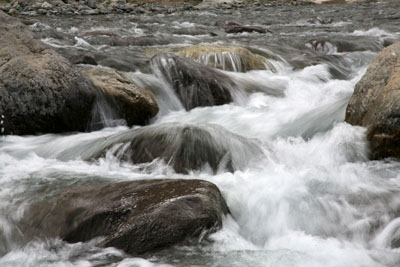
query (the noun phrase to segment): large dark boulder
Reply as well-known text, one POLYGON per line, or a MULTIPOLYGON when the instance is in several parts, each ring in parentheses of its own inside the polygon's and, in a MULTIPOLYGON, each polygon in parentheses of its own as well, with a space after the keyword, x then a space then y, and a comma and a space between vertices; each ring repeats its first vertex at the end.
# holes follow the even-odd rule
POLYGON ((90 119, 92 104, 94 100, 94 86, 88 81, 64 58, 32 36, 33 35, 24 24, 0 11, 0 114, 2 118, 2 134, 19 134, 17 135, 51 132, 81 131, 85 130, 90 119))
POLYGON ((187 110, 201 106, 209 106, 226 104, 232 101, 232 94, 235 89, 235 84, 231 79, 231 78, 222 72, 215 69, 196 62, 185 57, 170 53, 156 55, 151 59, 150 63, 154 74, 168 82, 179 98, 187 110))
POLYGON ((191 237, 197 237, 215 231, 221 227, 223 215, 228 213, 228 208, 218 188, 210 182, 198 180, 161 179, 163 180, 141 180, 67 187, 54 192, 46 198, 31 206, 24 215, 18 226, 27 241, 36 238, 54 238, 58 237, 68 242, 76 242, 87 241, 97 237, 105 237, 98 245, 104 247, 115 247, 121 249, 130 254, 140 254, 173 245, 191 237))
POLYGON ((387 157, 400 157, 400 60, 400 43, 397 43, 384 49, 373 61, 368 68, 367 72, 356 85, 353 95, 348 105, 346 112, 346 121, 351 124, 363 126, 368 128, 367 137, 370 143, 371 153, 371 159, 379 159, 387 157))

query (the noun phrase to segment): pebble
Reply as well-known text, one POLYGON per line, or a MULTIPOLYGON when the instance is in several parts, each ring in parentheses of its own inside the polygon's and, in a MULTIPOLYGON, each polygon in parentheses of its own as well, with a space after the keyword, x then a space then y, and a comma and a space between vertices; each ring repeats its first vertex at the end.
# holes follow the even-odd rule
POLYGON ((41 6, 41 8, 46 9, 52 9, 53 7, 53 5, 47 2, 44 2, 41 6))
POLYGON ((18 14, 18 12, 15 8, 11 8, 8 12, 9 15, 14 16, 18 14))

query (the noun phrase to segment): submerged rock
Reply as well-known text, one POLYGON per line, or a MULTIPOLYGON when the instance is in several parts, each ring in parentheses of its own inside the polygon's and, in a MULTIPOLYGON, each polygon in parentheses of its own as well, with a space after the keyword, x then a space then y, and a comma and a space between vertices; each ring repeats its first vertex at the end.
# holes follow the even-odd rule
POLYGON ((372 159, 379 159, 387 157, 395 157, 400 158, 400 55, 400 43, 397 43, 384 49, 373 61, 368 68, 366 73, 355 87, 354 93, 348 105, 346 112, 346 121, 351 124, 363 126, 368 128, 367 137, 370 143, 372 159))
POLYGON ((267 31, 261 27, 249 25, 244 25, 239 22, 235 21, 217 21, 215 26, 219 26, 224 28, 226 33, 236 33, 249 32, 266 33, 267 31))
POLYGON ((52 132, 81 131, 85 130, 90 119, 92 105, 95 95, 95 87, 87 80, 64 58, 34 38, 32 34, 24 24, 0 11, 0 96, 1 134, 16 134, 20 135, 52 132))
POLYGON ((19 225, 22 233, 27 241, 36 238, 54 238, 58 237, 68 242, 83 242, 98 237, 104 238, 98 245, 104 247, 115 247, 121 249, 130 254, 141 254, 173 245, 191 237, 198 237, 218 230, 222 225, 222 217, 229 212, 226 203, 217 187, 210 182, 199 180, 161 179, 163 180, 141 180, 113 183, 93 184, 81 186, 72 186, 58 190, 43 200, 35 204, 27 211, 19 225))
POLYGON ((181 50, 177 52, 178 54, 209 66, 228 71, 243 72, 254 70, 258 70, 273 69, 273 66, 268 61, 268 59, 262 56, 254 54, 247 49, 242 47, 234 46, 200 45, 181 48, 181 50))
POLYGON ((266 33, 266 30, 260 27, 256 26, 245 25, 242 25, 238 26, 230 26, 225 29, 225 32, 228 33, 236 33, 249 32, 266 33))
POLYGON ((71 152, 63 153, 71 155, 71 158, 78 157, 88 160, 103 156, 107 153, 110 153, 119 160, 135 164, 144 163, 149 163, 158 158, 173 167, 176 172, 181 173, 187 173, 192 170, 199 170, 206 169, 215 172, 222 170, 232 171, 244 169, 252 162, 262 155, 262 151, 258 145, 253 141, 232 133, 220 126, 211 124, 204 124, 198 125, 186 124, 166 123, 161 124, 146 126, 139 129, 135 129, 109 136, 84 145, 80 145, 78 149, 71 148, 71 152))
POLYGON ((85 71, 84 74, 89 79, 98 87, 103 90, 103 94, 107 102, 115 112, 118 118, 121 118, 125 120, 129 126, 136 125, 143 125, 158 113, 158 106, 153 94, 149 91, 138 86, 133 80, 123 73, 112 69, 102 68, 93 68, 85 71))
POLYGON ((178 55, 170 53, 165 54, 161 54, 154 57, 150 60, 151 67, 155 75, 165 80, 173 89, 181 101, 184 107, 188 110, 201 106, 206 106, 221 105, 229 103, 232 101, 232 94, 235 89, 235 84, 229 76, 215 69, 178 55))

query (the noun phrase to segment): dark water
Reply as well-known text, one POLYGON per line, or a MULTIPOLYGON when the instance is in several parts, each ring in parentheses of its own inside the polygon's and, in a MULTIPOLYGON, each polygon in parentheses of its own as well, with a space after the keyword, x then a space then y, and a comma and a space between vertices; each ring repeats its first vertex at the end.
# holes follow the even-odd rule
MULTIPOLYGON (((206 169, 192 172, 188 175, 176 174, 171 167, 160 161, 139 165, 120 162, 111 153, 94 162, 83 161, 85 154, 100 148, 104 136, 123 137, 127 128, 123 126, 106 128, 97 132, 65 135, 20 136, 5 136, 0 143, 0 266, 258 266, 357 267, 400 266, 400 250, 391 248, 391 243, 400 237, 400 220, 396 219, 400 209, 400 163, 393 161, 367 161, 368 146, 365 140, 365 129, 343 123, 345 109, 357 81, 361 78, 369 63, 383 47, 400 39, 400 20, 391 18, 400 8, 397 3, 362 3, 364 4, 257 7, 228 10, 210 8, 166 14, 142 15, 113 15, 70 17, 22 17, 37 36, 67 57, 88 52, 103 66, 113 67, 127 73, 140 84, 154 91, 161 111, 151 124, 172 123, 204 125, 208 123, 216 124, 257 144, 264 156, 233 174, 222 170, 215 174, 206 169), (19 220, 30 204, 51 193, 48 188, 99 180, 112 181, 163 178, 201 178, 217 183, 233 215, 225 219, 223 229, 203 241, 182 245, 140 258, 133 258, 113 248, 102 249, 95 246, 96 240, 86 243, 68 244, 58 240, 36 241, 24 244, 14 222, 19 220), (148 60, 157 53, 195 44, 239 45, 269 58, 271 69, 262 71, 224 72, 239 85, 233 103, 221 106, 197 108, 187 112, 165 81, 153 75, 148 60), (217 22, 232 20, 261 27, 268 33, 227 34, 217 22), (108 32, 105 36, 88 33, 100 30, 108 32)), ((107 123, 107 109, 100 109, 107 123)), ((235 150, 238 161, 243 154, 235 150)))

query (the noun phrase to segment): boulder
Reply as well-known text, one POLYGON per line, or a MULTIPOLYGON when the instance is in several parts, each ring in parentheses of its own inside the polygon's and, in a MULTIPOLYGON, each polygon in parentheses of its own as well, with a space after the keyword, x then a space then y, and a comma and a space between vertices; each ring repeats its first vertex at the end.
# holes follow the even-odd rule
POLYGON ((400 157, 400 60, 400 42, 383 49, 380 53, 369 66, 366 73, 356 85, 353 95, 348 105, 346 112, 346 122, 355 125, 363 126, 368 128, 367 137, 370 143, 371 155, 371 159, 379 159, 387 157, 400 157))
POLYGON ((215 69, 186 58, 182 56, 170 53, 160 54, 152 58, 150 62, 153 73, 160 78, 165 80, 175 92, 181 101, 184 107, 188 110, 201 106, 206 106, 221 105, 229 103, 232 101, 232 93, 235 88, 235 84, 229 76, 215 69))
POLYGON ((80 147, 71 147, 68 151, 62 152, 69 157, 62 160, 75 159, 79 157, 85 160, 90 160, 101 157, 113 155, 118 161, 133 163, 133 164, 150 163, 156 159, 160 159, 174 168, 177 173, 188 173, 193 170, 209 170, 215 173, 219 171, 229 171, 244 170, 254 161, 263 155, 263 153, 259 145, 254 141, 235 134, 218 125, 210 124, 197 124, 163 123, 130 130, 115 134, 105 138, 100 138, 79 146, 80 147))
POLYGON ((84 75, 103 91, 103 95, 111 107, 115 112, 118 118, 122 118, 127 122, 128 126, 137 125, 143 125, 156 115, 158 112, 158 106, 153 94, 149 91, 138 86, 130 77, 123 73, 112 69, 104 68, 92 68, 84 71, 84 75))
POLYGON ((161 179, 157 180, 141 180, 110 183, 71 186, 54 191, 44 199, 32 205, 25 213, 18 226, 27 241, 36 238, 60 238, 70 243, 87 241, 97 237, 103 237, 97 246, 106 247, 115 247, 134 255, 140 254, 171 246, 191 237, 201 237, 217 230, 222 226, 223 215, 229 212, 226 203, 217 187, 212 183, 201 180, 161 179))
POLYGON ((244 72, 252 70, 264 70, 273 68, 266 58, 260 55, 256 55, 245 48, 236 46, 200 45, 192 46, 185 47, 178 51, 177 54, 190 58, 200 63, 223 70, 239 72, 244 72))
POLYGON ((95 96, 95 88, 92 83, 83 77, 78 70, 74 69, 68 61, 53 50, 34 38, 32 34, 24 24, 0 11, 0 114, 2 118, 1 134, 16 134, 20 135, 50 132, 84 131, 90 119, 92 106, 95 96))

